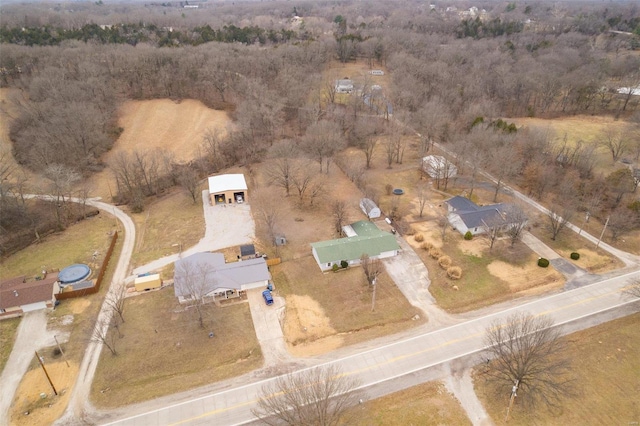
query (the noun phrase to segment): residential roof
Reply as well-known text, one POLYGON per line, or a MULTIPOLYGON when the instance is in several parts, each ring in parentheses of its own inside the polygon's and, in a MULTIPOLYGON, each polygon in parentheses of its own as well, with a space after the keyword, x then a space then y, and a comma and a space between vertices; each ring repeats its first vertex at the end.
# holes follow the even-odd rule
POLYGON ((351 226, 358 236, 374 236, 383 234, 387 234, 379 229, 374 223, 366 220, 363 220, 352 223, 351 226))
POLYGON ((22 306, 34 303, 53 300, 53 288, 56 281, 58 281, 58 273, 49 273, 44 279, 35 281, 24 282, 25 276, 10 279, 0 282, 0 309, 5 309, 18 306, 22 306))
POLYGON ((233 289, 240 290, 243 285, 268 280, 270 276, 265 260, 261 257, 237 262, 225 263, 224 255, 220 253, 197 253, 188 257, 178 260, 175 265, 174 288, 176 297, 189 296, 191 293, 185 280, 187 274, 193 274, 204 281, 203 294, 208 294, 219 289, 233 289))
POLYGON ((240 248, 240 252, 242 257, 246 256, 255 255, 256 253, 255 247, 252 243, 248 245, 241 245, 240 248))
POLYGON ((478 210, 478 206, 472 201, 465 197, 460 196, 456 196, 444 202, 451 206, 454 210, 467 211, 474 211, 478 210))
POLYGON ((372 236, 357 236, 313 243, 311 244, 317 254, 320 263, 327 263, 338 262, 342 260, 353 260, 358 259, 364 254, 371 256, 376 256, 388 251, 399 250, 399 246, 394 236, 380 230, 381 234, 372 236))
POLYGON ((209 191, 211 193, 217 193, 226 191, 231 190, 247 190, 248 188, 243 174, 225 174, 223 175, 210 176, 208 179, 209 191))

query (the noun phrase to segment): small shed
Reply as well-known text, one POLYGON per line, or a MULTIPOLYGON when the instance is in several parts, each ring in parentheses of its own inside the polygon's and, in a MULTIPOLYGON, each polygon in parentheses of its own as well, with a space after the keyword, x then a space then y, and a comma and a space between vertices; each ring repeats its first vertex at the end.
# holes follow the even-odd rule
POLYGON ((139 292, 145 291, 162 287, 162 281, 159 274, 149 274, 151 275, 140 276, 135 279, 134 284, 135 290, 139 292))
POLYGON ((380 218, 381 214, 380 208, 371 200, 367 198, 363 198, 360 202, 360 208, 369 219, 380 218))
POLYGON ((457 167, 452 163, 445 158, 441 156, 433 155, 428 155, 430 156, 423 157, 421 166, 423 171, 431 177, 435 179, 440 179, 451 178, 457 174, 457 167))

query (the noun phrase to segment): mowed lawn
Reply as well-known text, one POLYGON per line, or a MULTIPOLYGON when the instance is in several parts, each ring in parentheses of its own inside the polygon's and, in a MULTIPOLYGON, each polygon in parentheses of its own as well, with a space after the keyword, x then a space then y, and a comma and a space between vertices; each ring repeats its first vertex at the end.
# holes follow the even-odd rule
POLYGON ((380 398, 368 401, 354 407, 347 413, 349 424, 364 426, 381 425, 379 426, 394 425, 470 425, 471 423, 457 400, 445 387, 441 382, 428 382, 380 398))
POLYGON ((20 323, 20 318, 14 318, 10 319, 5 319, 0 322, 0 372, 2 371, 11 353, 15 339, 18 327, 20 323))
POLYGON ((113 356, 107 348, 103 349, 92 388, 91 401, 99 407, 117 407, 175 393, 243 374, 260 366, 263 360, 259 344, 255 335, 248 303, 219 307, 212 303, 205 305, 205 329, 200 328, 195 308, 185 311, 185 307, 178 304, 172 287, 166 287, 161 290, 126 299, 125 312, 125 322, 120 328, 123 337, 116 341, 117 356, 113 356), (214 331, 214 338, 209 337, 209 331, 214 331))
POLYGON ((281 295, 287 296, 292 295, 308 296, 319 304, 336 333, 343 335, 345 344, 347 345, 400 331, 423 323, 425 319, 411 320, 416 315, 422 313, 410 304, 385 272, 378 277, 376 295, 375 311, 371 311, 372 293, 361 267, 351 267, 336 273, 332 272, 322 273, 312 255, 307 257, 284 263, 273 268, 274 280, 281 295))
MULTIPOLYGON (((543 410, 527 413, 516 402, 508 425, 635 425, 640 423, 640 355, 640 312, 565 337, 568 342, 568 358, 572 360, 572 368, 575 374, 576 382, 574 388, 579 394, 577 398, 564 400, 562 412, 556 415, 543 410)), ((493 420, 498 425, 505 424, 504 420, 510 389, 504 390, 504 398, 495 398, 495 390, 490 388, 476 370, 475 387, 479 397, 493 420)))

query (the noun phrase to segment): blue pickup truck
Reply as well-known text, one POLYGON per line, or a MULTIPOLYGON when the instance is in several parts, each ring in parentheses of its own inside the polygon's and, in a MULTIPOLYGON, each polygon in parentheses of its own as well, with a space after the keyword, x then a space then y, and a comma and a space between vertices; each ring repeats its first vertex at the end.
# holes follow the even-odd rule
POLYGON ((266 305, 272 305, 273 303, 273 298, 271 292, 268 290, 264 290, 262 293, 263 298, 264 298, 266 305))

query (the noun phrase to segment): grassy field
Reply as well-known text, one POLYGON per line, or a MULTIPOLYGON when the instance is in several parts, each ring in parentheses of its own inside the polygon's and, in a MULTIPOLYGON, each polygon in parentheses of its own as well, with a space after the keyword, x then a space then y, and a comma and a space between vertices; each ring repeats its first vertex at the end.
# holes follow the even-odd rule
MULTIPOLYGON (((343 344, 347 345, 400 331, 423 323, 425 319, 411 320, 419 311, 410 304, 385 272, 378 278, 375 311, 371 311, 372 293, 360 267, 355 267, 335 273, 322 273, 311 255, 293 262, 287 262, 272 268, 275 283, 279 293, 287 298, 287 307, 285 331, 285 338, 293 345, 306 344, 318 339, 334 336, 339 336, 343 344), (293 297, 305 296, 302 301, 293 297)), ((327 346, 326 350, 333 349, 327 346)))
MULTIPOLYGON (((139 214, 130 214, 136 225, 136 246, 132 260, 132 267, 136 267, 173 253, 178 253, 181 243, 183 251, 194 245, 205 235, 205 223, 201 197, 198 198, 198 203, 194 204, 189 194, 180 188, 176 188, 169 193, 155 200, 146 207, 145 211, 139 214)), ((201 189, 205 188, 203 183, 201 189)))
MULTIPOLYGON (((640 421, 640 324, 640 314, 635 314, 630 316, 566 336, 569 346, 568 358, 572 360, 577 382, 574 388, 579 392, 578 398, 565 400, 562 413, 555 415, 539 409, 534 413, 528 413, 521 410, 516 402, 508 425, 637 425, 640 421)), ((479 397, 493 420, 498 425, 505 424, 504 419, 509 390, 506 390, 504 399, 494 398, 495 390, 489 388, 476 371, 475 387, 479 397)))
POLYGON ((82 221, 69 227, 63 232, 47 236, 42 243, 32 245, 3 260, 0 264, 0 276, 9 277, 22 275, 33 276, 41 274, 42 269, 61 269, 74 263, 86 263, 95 271, 99 264, 92 260, 93 253, 97 251, 100 255, 96 261, 101 262, 104 254, 108 247, 110 240, 110 233, 117 228, 114 217, 103 212, 100 214, 82 221))
POLYGON ((125 312, 125 322, 120 328, 123 337, 117 341, 117 356, 112 356, 108 349, 103 350, 92 387, 91 401, 101 407, 116 407, 182 391, 245 373, 259 367, 263 359, 254 331, 248 303, 243 303, 221 307, 211 304, 205 305, 205 329, 200 328, 195 310, 185 311, 185 306, 179 306, 171 286, 161 290, 126 299, 125 312), (215 332, 215 337, 209 338, 209 331, 215 332))
POLYGON ((17 330, 20 323, 20 318, 14 318, 10 319, 0 320, 0 371, 2 371, 9 357, 14 343, 17 330))
POLYGON ((441 382, 429 382, 373 400, 364 403, 352 408, 347 415, 351 416, 349 424, 365 426, 380 425, 470 425, 471 423, 456 398, 450 394, 441 382))

